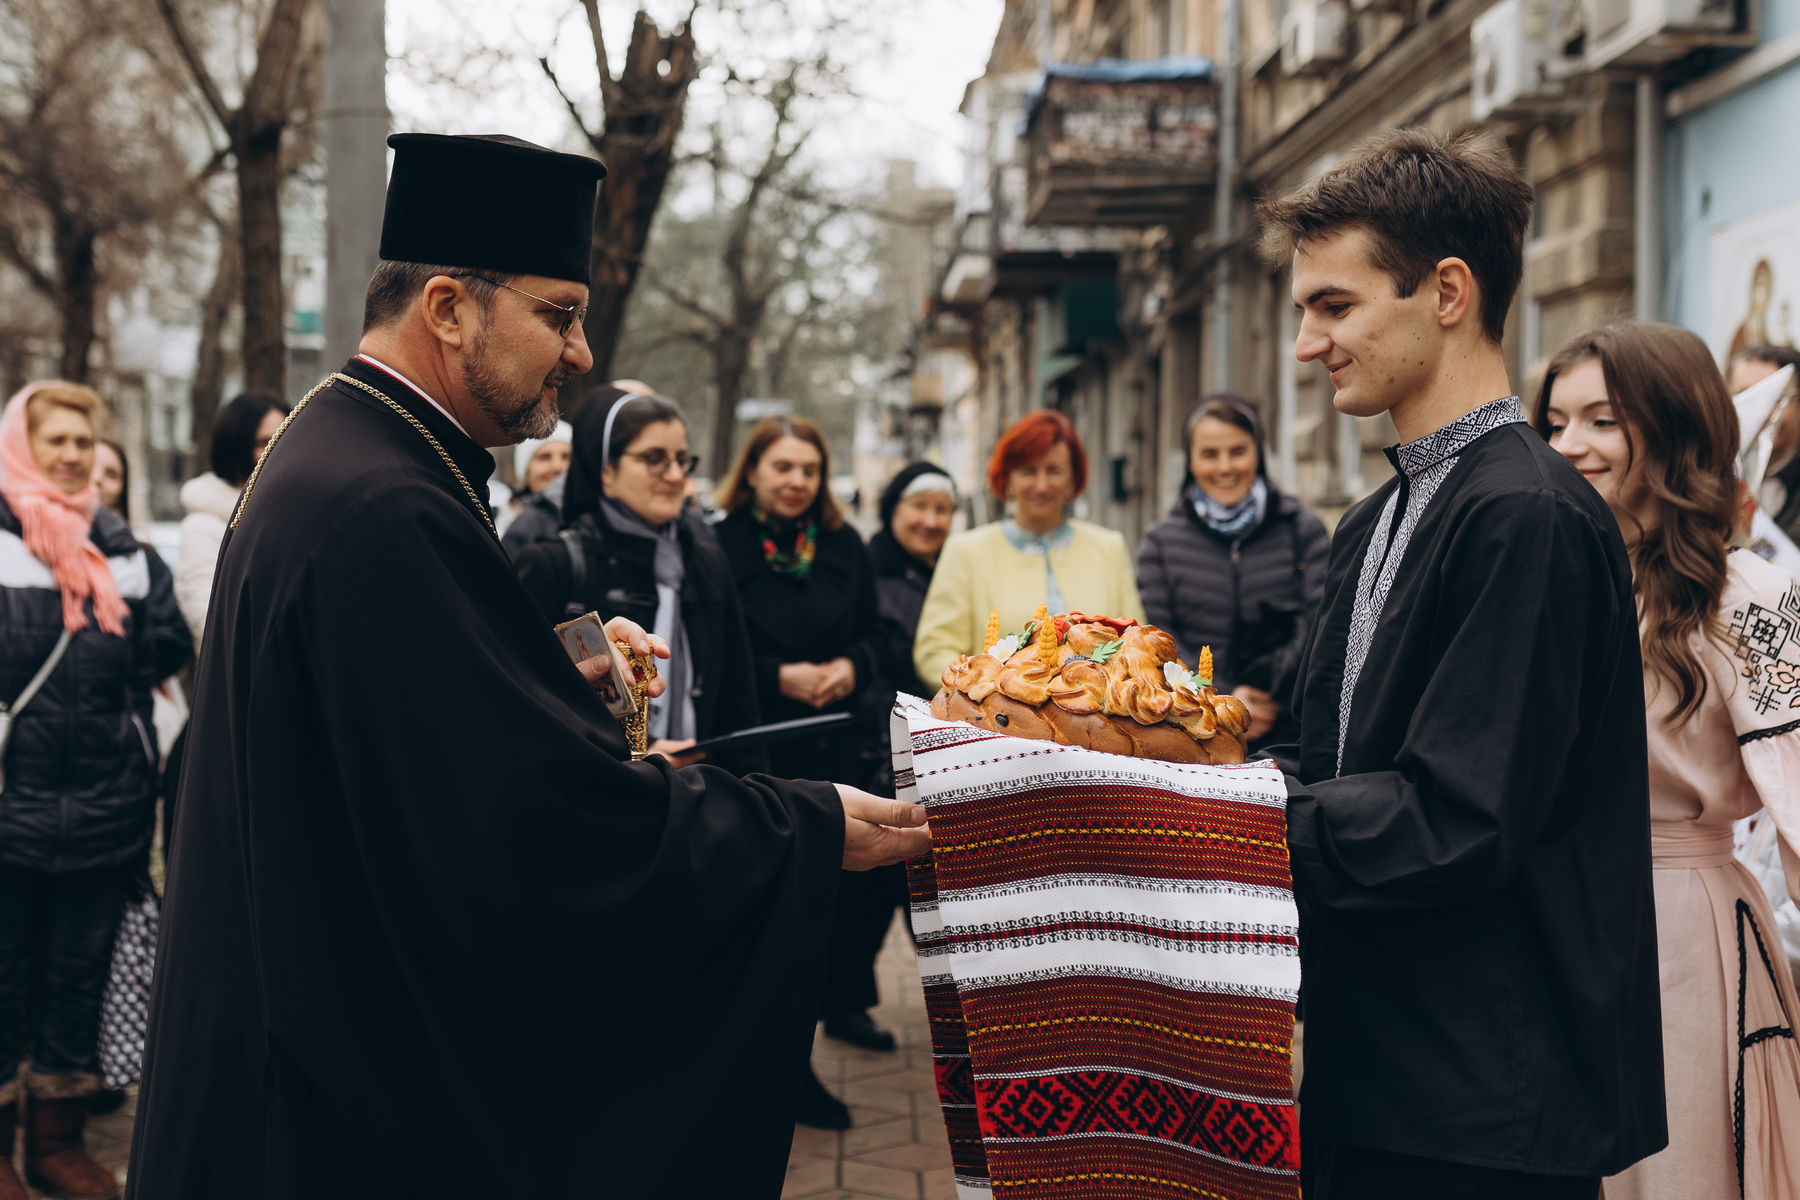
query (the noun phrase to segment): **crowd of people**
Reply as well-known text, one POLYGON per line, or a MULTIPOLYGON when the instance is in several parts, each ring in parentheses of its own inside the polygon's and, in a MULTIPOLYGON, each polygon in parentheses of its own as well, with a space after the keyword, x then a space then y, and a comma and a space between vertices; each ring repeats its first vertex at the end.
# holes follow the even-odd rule
MULTIPOLYGON (((706 519, 683 408, 637 380, 597 388, 557 420, 556 385, 591 362, 578 332, 586 241, 508 243, 509 192, 476 188, 465 226, 407 222, 453 179, 524 172, 582 229, 599 165, 502 138, 401 138, 362 352, 300 406, 246 394, 219 410, 208 473, 187 483, 176 571, 131 534, 126 452, 101 436, 102 398, 74 383, 33 383, 0 414, 0 694, 6 695, 0 885, 0 1145, 22 1125, 31 1182, 81 1200, 118 1193, 81 1144, 96 1092, 99 1009, 120 911, 148 863, 160 790, 172 885, 132 1182, 138 1196, 378 1194, 384 1180, 446 1196, 507 1179, 559 1186, 579 1173, 507 1150, 606 1129, 647 1161, 617 1169, 652 1195, 700 1194, 659 1177, 666 1115, 704 1071, 768 1090, 688 1179, 729 1180, 734 1145, 759 1181, 785 1156, 782 1121, 845 1129, 852 1117, 807 1066, 813 1030, 882 1053, 874 961, 907 896, 902 859, 923 849, 922 813, 892 802, 886 721, 897 690, 930 696, 952 660, 982 650, 991 611, 1016 630, 1040 607, 1156 623, 1251 711, 1250 745, 1289 772, 1291 854, 1305 940, 1307 1195, 1800 1196, 1800 920, 1800 584, 1743 544, 1736 393, 1800 359, 1792 348, 1751 347, 1721 368, 1692 332, 1644 322, 1609 323, 1562 346, 1529 405, 1511 392, 1498 351, 1531 196, 1486 150, 1399 134, 1261 211, 1294 266, 1300 358, 1324 363, 1345 412, 1393 419, 1395 479, 1328 528, 1270 477, 1261 405, 1235 394, 1201 397, 1183 429, 1188 474, 1172 509, 1137 545, 1076 515, 1089 464, 1074 424, 1053 409, 1030 413, 999 437, 985 475, 1001 519, 953 533, 971 498, 929 461, 893 476, 866 545, 831 492, 827 439, 805 419, 769 416, 750 429, 706 519), (638 650, 663 655, 641 765, 543 629, 592 610, 638 650), (193 736, 158 745, 155 692, 201 648, 193 736), (840 713, 854 730, 706 745, 771 722, 840 713), (516 443, 516 490, 489 511, 483 446, 516 443), (644 1020, 697 1032, 687 1058, 655 1060, 644 1020), (488 337, 512 337, 519 386, 497 391, 488 337), (1734 855, 1734 829, 1758 830, 1768 889, 1734 855), (596 1072, 633 1073, 629 1114, 596 1072), (656 1004, 613 994, 653 986, 656 1004)), ((1779 411, 1760 506, 1800 539, 1800 398, 1779 411)), ((9 1157, 0 1161, 0 1200, 24 1196, 9 1157)))

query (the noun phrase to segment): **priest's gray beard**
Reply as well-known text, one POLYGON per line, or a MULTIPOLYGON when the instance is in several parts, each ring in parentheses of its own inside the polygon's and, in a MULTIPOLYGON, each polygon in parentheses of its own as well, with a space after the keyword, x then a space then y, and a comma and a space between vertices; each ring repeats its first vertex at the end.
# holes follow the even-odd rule
POLYGON ((511 442, 548 437, 554 430, 559 417, 554 394, 548 403, 539 403, 543 388, 552 385, 559 387, 568 379, 568 373, 560 367, 527 392, 513 387, 495 370, 488 352, 488 330, 484 327, 476 335, 468 355, 462 363, 464 383, 479 408, 511 442))

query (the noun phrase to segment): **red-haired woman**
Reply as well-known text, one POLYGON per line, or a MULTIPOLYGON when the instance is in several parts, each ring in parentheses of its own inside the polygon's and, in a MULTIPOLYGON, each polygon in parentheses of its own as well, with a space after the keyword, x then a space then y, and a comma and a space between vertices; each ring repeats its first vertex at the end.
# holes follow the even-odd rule
POLYGON ((1800 582, 1746 550, 1729 549, 1736 517, 1737 416, 1721 375, 1699 337, 1675 327, 1627 322, 1604 327, 1573 340, 1551 360, 1537 406, 1536 427, 1608 502, 1630 552, 1640 622, 1647 703, 1651 833, 1669 1146, 1603 1183, 1605 1200, 1675 1200, 1679 1197, 1741 1196, 1748 1200, 1800 1199, 1800 1002, 1785 964, 1767 896, 1733 854, 1733 822, 1764 807, 1781 835, 1790 891, 1800 896, 1800 628, 1800 582))
POLYGON ((981 651, 990 611, 998 611, 1003 632, 1021 631, 1042 603, 1054 613, 1073 611, 1145 620, 1128 549, 1119 533, 1067 516, 1068 505, 1084 490, 1087 479, 1087 457, 1072 423, 1060 413, 1041 409, 1017 421, 999 440, 988 467, 988 484, 1008 509, 1004 520, 952 536, 942 550, 920 617, 914 644, 914 663, 921 679, 933 684, 956 657, 981 651))

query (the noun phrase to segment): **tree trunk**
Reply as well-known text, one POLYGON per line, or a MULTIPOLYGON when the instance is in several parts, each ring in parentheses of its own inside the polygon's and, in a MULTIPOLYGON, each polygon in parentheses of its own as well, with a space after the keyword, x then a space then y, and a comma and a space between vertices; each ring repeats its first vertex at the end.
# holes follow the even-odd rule
POLYGON ((23 387, 27 380, 27 359, 25 338, 0 335, 0 396, 10 397, 23 387))
POLYGON ((286 399, 285 298, 282 277, 282 244, 280 194, 282 167, 280 151, 282 127, 278 124, 237 134, 233 140, 237 166, 243 306, 242 359, 246 389, 286 399))
POLYGON ((204 299, 191 396, 192 442, 203 461, 211 442, 214 423, 221 403, 225 370, 224 329, 236 297, 241 273, 238 231, 230 225, 220 230, 220 257, 214 279, 204 299))
POLYGON ((61 327, 62 347, 58 370, 62 379, 85 384, 90 378, 89 355, 96 336, 97 278, 94 231, 68 216, 63 210, 54 210, 52 236, 59 290, 56 300, 61 327))
MULTIPOLYGON (((591 263, 590 307, 583 326, 594 360, 593 379, 609 379, 630 296, 636 283, 655 217, 674 164, 675 144, 683 122, 687 92, 700 67, 691 28, 685 25, 665 36, 642 9, 636 15, 624 66, 619 77, 615 99, 607 105, 603 134, 590 144, 610 172, 601 187, 591 263)), ((597 65, 603 76, 610 68, 603 61, 597 65)))
POLYGON ((739 328, 722 331, 713 347, 715 370, 715 392, 711 454, 712 469, 718 478, 724 478, 734 460, 737 412, 740 401, 744 398, 744 387, 749 365, 749 331, 739 328))

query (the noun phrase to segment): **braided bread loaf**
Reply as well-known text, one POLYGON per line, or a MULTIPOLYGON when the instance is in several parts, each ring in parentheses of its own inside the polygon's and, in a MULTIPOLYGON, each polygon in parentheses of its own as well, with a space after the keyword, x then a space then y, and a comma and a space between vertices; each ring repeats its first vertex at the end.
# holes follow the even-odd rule
MULTIPOLYGON (((931 710, 940 719, 961 721, 1008 734, 1125 755, 1182 763, 1243 763, 1250 713, 1237 697, 1216 693, 1207 678, 1196 678, 1179 663, 1173 638, 1158 627, 1076 613, 1051 618, 1043 609, 1023 636, 990 646, 988 652, 958 658, 945 671, 931 710)), ((1210 655, 1203 655, 1203 673, 1210 676, 1210 655)))

